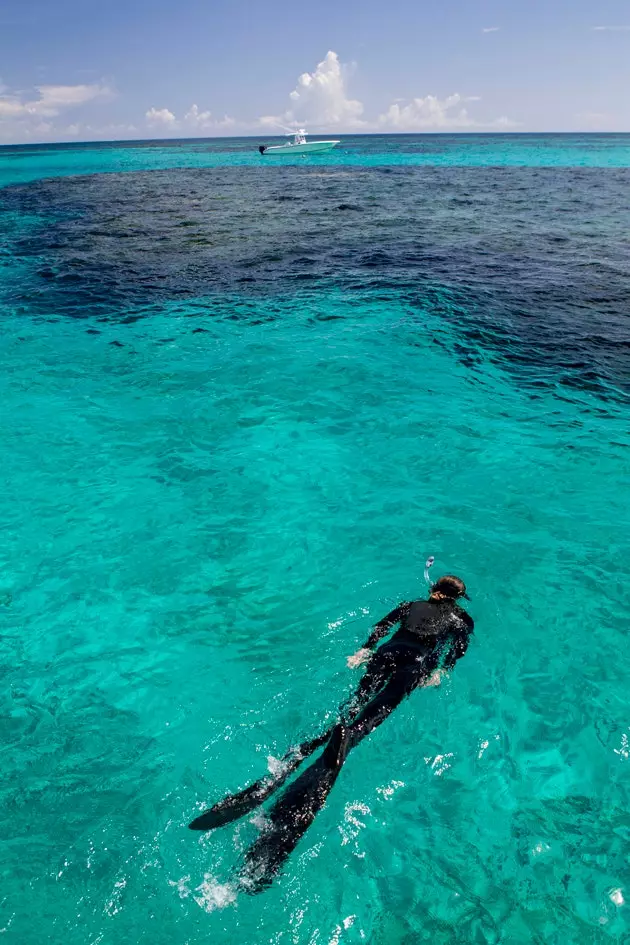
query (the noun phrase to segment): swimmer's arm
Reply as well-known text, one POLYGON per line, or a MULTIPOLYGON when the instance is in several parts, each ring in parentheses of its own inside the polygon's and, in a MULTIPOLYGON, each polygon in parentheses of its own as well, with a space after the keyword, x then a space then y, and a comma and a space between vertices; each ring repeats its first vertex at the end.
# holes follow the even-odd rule
POLYGON ((381 639, 386 636, 395 625, 401 621, 409 607, 409 603, 406 602, 401 604, 374 625, 374 628, 368 639, 364 645, 363 649, 372 650, 381 639))
MULTIPOLYGON (((454 667, 457 660, 464 656, 468 648, 471 631, 468 630, 457 634, 443 657, 442 666, 433 672, 422 685, 427 687, 440 685, 442 680, 454 667)), ((470 618, 470 626, 475 626, 470 618)))
POLYGON ((367 659, 379 640, 386 636, 395 625, 400 622, 409 606, 407 602, 400 605, 379 621, 375 625, 373 630, 365 644, 354 654, 348 658, 348 666, 353 668, 363 663, 367 659))
POLYGON ((456 634, 444 656, 441 669, 437 672, 447 672, 453 669, 458 659, 462 658, 468 649, 471 633, 470 629, 456 634))

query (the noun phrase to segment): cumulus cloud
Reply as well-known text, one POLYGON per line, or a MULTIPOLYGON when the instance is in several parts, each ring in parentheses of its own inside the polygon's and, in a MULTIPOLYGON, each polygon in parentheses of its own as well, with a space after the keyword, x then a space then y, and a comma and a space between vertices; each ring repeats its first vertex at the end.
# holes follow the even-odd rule
POLYGON ((184 121, 197 126, 202 127, 211 122, 212 116, 210 111, 200 111, 197 105, 194 103, 184 117, 184 121))
POLYGON ((236 120, 230 116, 226 114, 223 118, 214 122, 214 127, 226 130, 232 128, 238 124, 236 120))
POLYGON ((22 95, 8 93, 5 88, 0 96, 0 117, 23 117, 34 116, 55 117, 63 111, 86 103, 100 97, 107 97, 111 96, 111 91, 107 86, 99 84, 66 86, 56 85, 45 85, 36 87, 37 97, 24 100, 22 95))
POLYGON ((472 100, 456 93, 444 99, 431 95, 412 99, 405 104, 393 103, 385 113, 379 116, 379 124, 396 130, 411 131, 423 128, 438 128, 469 127, 475 124, 464 107, 459 107, 464 102, 472 100))
POLYGON ((360 122, 360 117, 363 112, 363 104, 359 101, 347 96, 345 76, 346 70, 342 65, 337 54, 333 51, 328 51, 326 57, 320 62, 312 73, 305 72, 299 78, 296 87, 289 96, 294 105, 305 117, 317 123, 335 125, 344 124, 352 126, 360 122))
POLYGON ((146 113, 147 122, 152 125, 160 125, 173 126, 176 121, 176 115, 166 108, 158 109, 152 106, 146 113))
POLYGON ((112 98, 112 90, 103 83, 75 85, 43 85, 35 87, 35 94, 28 96, 23 93, 12 92, 4 86, 0 86, 0 137, 4 140, 30 140, 53 133, 54 127, 46 119, 54 118, 65 112, 97 99, 112 98))
POLYGON ((381 127, 395 131, 406 132, 426 130, 461 130, 486 127, 503 128, 515 127, 517 123, 504 116, 489 122, 481 122, 470 116, 465 104, 481 100, 476 96, 465 97, 457 93, 443 99, 430 95, 420 98, 415 98, 406 102, 400 101, 393 103, 385 113, 380 115, 378 120, 381 127))
POLYGON ((189 110, 184 116, 183 122, 184 126, 192 129, 209 130, 230 128, 236 124, 234 119, 226 115, 221 119, 215 119, 210 111, 201 111, 196 104, 193 104, 189 110))
MULTIPOLYGON (((337 127, 341 130, 373 130, 401 132, 482 128, 506 129, 516 127, 518 123, 504 116, 489 122, 480 122, 470 115, 466 106, 479 100, 476 96, 463 96, 457 93, 442 99, 433 95, 408 99, 397 99, 375 120, 365 120, 363 103, 349 97, 347 89, 348 68, 342 64, 336 52, 330 50, 313 72, 306 72, 301 75, 289 97, 292 103, 291 107, 281 115, 267 114, 258 119, 258 126, 275 131, 279 126, 300 124, 321 126, 328 130, 337 127)), ((483 32, 496 32, 500 27, 487 27, 483 32)))
POLYGON ((0 121, 4 119, 11 118, 28 114, 24 109, 22 103, 8 96, 6 97, 0 97, 0 121))
MULTIPOLYGON (((148 109, 137 126, 119 124, 101 125, 84 123, 84 115, 75 116, 72 111, 98 99, 106 99, 114 94, 105 82, 71 85, 39 85, 31 95, 10 90, 0 84, 0 140, 13 141, 76 138, 87 140, 105 137, 117 138, 159 135, 163 137, 230 134, 236 128, 265 128, 277 132, 278 126, 304 124, 308 127, 341 132, 364 130, 403 132, 434 130, 510 129, 518 125, 505 116, 489 121, 481 121, 468 111, 477 98, 455 94, 442 98, 432 95, 394 100, 382 114, 366 119, 362 102, 351 97, 348 86, 351 69, 341 61, 337 53, 330 50, 312 71, 303 72, 288 95, 287 109, 281 115, 267 114, 248 124, 236 121, 227 115, 220 117, 194 103, 186 110, 174 111, 159 102, 148 109), (61 115, 65 120, 55 121, 61 115)), ((486 27, 483 32, 496 32, 500 27, 486 27)), ((597 27, 601 30, 622 28, 597 27)))
POLYGON ((45 114, 53 117, 66 109, 82 105, 97 98, 111 97, 111 91, 107 86, 98 84, 84 84, 72 86, 52 85, 45 85, 38 88, 41 97, 39 101, 34 104, 39 114, 45 114))
POLYGON ((348 96, 346 85, 348 67, 341 63, 337 53, 331 50, 312 72, 304 72, 299 76, 296 86, 288 95, 292 105, 281 115, 267 115, 260 118, 258 123, 263 127, 272 127, 286 123, 301 123, 324 126, 330 128, 341 126, 348 128, 361 128, 365 124, 361 117, 364 109, 361 102, 348 96))
POLYGON ((166 130, 189 132, 212 131, 224 131, 236 125, 235 120, 226 115, 221 119, 215 119, 209 110, 201 111, 197 105, 193 104, 180 120, 175 114, 167 108, 151 108, 144 114, 148 124, 152 127, 160 127, 166 130))

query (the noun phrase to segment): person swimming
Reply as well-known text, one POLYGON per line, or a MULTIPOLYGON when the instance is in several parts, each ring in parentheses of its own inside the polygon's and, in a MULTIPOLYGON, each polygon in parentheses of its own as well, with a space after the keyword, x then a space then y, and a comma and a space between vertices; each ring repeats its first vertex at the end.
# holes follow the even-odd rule
POLYGON ((356 667, 369 660, 354 697, 341 707, 341 723, 286 754, 275 777, 261 779, 243 791, 227 797, 191 822, 190 830, 208 830, 226 824, 251 812, 282 786, 304 759, 328 742, 326 750, 283 794, 270 811, 270 829, 264 832, 247 853, 241 878, 247 891, 256 892, 268 886, 325 802, 349 751, 386 719, 405 697, 418 687, 439 685, 443 676, 466 652, 474 626, 473 618, 456 602, 461 598, 468 598, 464 581, 452 575, 441 577, 432 587, 429 598, 402 603, 378 622, 363 647, 347 659, 349 667, 356 667), (390 633, 396 624, 401 625, 391 638, 372 653, 377 643, 390 633))
POLYGON ((472 618, 457 602, 461 597, 469 600, 464 582, 452 574, 441 578, 432 586, 429 599, 402 603, 377 623, 364 646, 348 659, 348 665, 355 668, 369 658, 366 670, 354 698, 349 705, 349 716, 353 721, 350 731, 351 747, 368 734, 386 718, 406 696, 418 686, 438 685, 444 673, 453 668, 457 660, 465 654, 474 625, 472 618), (370 654, 378 642, 389 633, 396 624, 401 624, 389 641, 370 654))

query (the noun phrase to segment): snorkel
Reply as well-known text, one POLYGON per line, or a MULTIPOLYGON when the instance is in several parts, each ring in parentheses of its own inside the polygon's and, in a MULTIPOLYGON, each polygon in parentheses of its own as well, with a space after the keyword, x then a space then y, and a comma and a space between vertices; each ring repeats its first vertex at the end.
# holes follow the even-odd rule
POLYGON ((424 578, 431 589, 432 583, 429 572, 434 563, 435 559, 435 556, 430 556, 425 563, 424 578))

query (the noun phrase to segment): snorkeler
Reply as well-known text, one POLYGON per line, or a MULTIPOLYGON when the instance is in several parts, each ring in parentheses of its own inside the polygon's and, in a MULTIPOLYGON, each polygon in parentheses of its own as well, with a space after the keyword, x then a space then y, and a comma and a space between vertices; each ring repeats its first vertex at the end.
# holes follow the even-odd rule
POLYGON ((376 624, 364 646, 348 659, 348 665, 354 668, 369 659, 365 673, 354 696, 341 710, 342 722, 322 735, 304 743, 283 757, 279 774, 271 778, 263 778, 238 794, 229 796, 191 822, 190 829, 208 830, 230 822, 252 811, 280 787, 306 757, 328 741, 326 751, 283 794, 270 812, 271 829, 263 833, 246 855, 243 876, 245 887, 255 892, 269 884, 325 802, 349 750, 373 730, 417 687, 438 685, 443 675, 465 654, 474 625, 472 617, 456 603, 461 598, 469 599, 463 581, 454 576, 444 576, 433 585, 428 600, 418 600, 401 604, 376 624), (388 635, 396 624, 401 624, 391 638, 371 655, 378 642, 388 635))
POLYGON ((369 658, 365 674, 349 707, 349 719, 354 720, 350 730, 351 747, 356 744, 382 722, 410 692, 418 686, 438 685, 443 674, 454 667, 457 660, 465 654, 474 625, 472 617, 456 603, 459 598, 469 599, 463 581, 453 575, 440 578, 432 587, 429 599, 403 603, 376 624, 364 646, 348 659, 348 666, 356 667, 369 658), (370 654, 380 639, 386 636, 397 623, 401 625, 389 641, 370 654))

